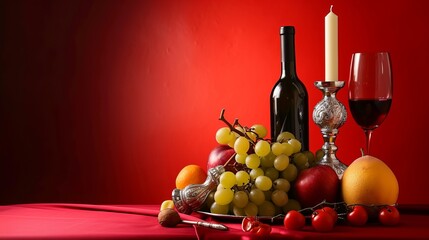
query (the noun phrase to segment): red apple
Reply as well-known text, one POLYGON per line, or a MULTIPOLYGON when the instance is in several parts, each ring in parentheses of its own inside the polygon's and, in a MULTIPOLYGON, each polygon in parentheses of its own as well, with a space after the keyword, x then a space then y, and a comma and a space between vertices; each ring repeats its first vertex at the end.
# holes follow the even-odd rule
POLYGON ((299 173, 299 174, 294 185, 297 200, 301 203, 302 207, 311 207, 325 200, 328 202, 335 202, 337 199, 340 183, 336 173, 330 166, 324 165, 318 165, 308 169, 306 169, 299 173))
MULTIPOLYGON (((232 148, 227 145, 218 145, 211 151, 208 158, 207 169, 213 168, 219 165, 223 165, 233 156, 235 152, 233 148, 232 148)), ((236 161, 233 158, 228 165, 232 164, 236 161)))

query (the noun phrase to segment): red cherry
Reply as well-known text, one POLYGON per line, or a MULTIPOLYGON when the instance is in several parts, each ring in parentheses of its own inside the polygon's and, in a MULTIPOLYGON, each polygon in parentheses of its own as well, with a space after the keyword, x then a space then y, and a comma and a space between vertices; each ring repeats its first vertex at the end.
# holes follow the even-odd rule
POLYGON ((286 215, 284 219, 284 225, 286 229, 296 230, 300 229, 305 226, 305 219, 304 215, 299 212, 295 210, 290 210, 286 215))
POLYGON ((352 211, 348 213, 347 218, 348 222, 352 225, 357 226, 361 226, 365 225, 368 219, 368 214, 365 208, 362 206, 356 205, 358 206, 354 206, 352 211))
POLYGON ((252 230, 254 228, 256 221, 257 220, 253 217, 245 217, 244 219, 243 217, 242 224, 242 229, 244 232, 248 232, 252 230))
POLYGON ((270 234, 272 229, 270 225, 268 224, 260 223, 258 229, 257 227, 256 235, 261 236, 265 236, 270 234))
POLYGON ((333 208, 329 207, 323 207, 321 210, 328 213, 332 218, 334 222, 335 224, 338 218, 338 215, 336 211, 333 208))
POLYGON ((400 218, 400 214, 396 207, 390 206, 386 206, 381 209, 379 213, 379 221, 384 225, 390 226, 399 224, 400 218))
POLYGON ((329 213, 322 211, 317 211, 319 212, 315 212, 313 217, 312 218, 312 225, 315 230, 321 232, 327 232, 332 230, 335 224, 334 220, 333 219, 329 213))

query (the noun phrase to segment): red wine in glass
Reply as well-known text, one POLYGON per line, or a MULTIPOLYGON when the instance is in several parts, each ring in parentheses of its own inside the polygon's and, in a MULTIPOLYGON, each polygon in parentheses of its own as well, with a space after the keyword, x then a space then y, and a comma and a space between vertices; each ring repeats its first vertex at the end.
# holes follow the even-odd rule
POLYGON ((360 126, 364 129, 369 129, 369 130, 377 128, 384 120, 389 112, 392 100, 390 99, 361 99, 359 100, 349 100, 349 104, 350 110, 355 120, 358 124, 360 126))
POLYGON ((385 52, 376 52, 374 53, 354 53, 352 56, 350 71, 350 76, 348 84, 349 89, 348 93, 349 107, 353 117, 357 124, 364 130, 366 137, 366 154, 370 154, 370 144, 372 131, 381 125, 385 119, 390 109, 392 101, 393 87, 390 59, 389 53, 385 52))

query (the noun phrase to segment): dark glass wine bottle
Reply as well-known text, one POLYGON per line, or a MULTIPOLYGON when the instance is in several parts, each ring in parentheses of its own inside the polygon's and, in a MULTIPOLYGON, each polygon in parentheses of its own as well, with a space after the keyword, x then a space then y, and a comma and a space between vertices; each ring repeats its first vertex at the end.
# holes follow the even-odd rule
POLYGON ((284 26, 280 28, 281 52, 281 76, 271 91, 270 102, 271 138, 275 140, 280 133, 286 131, 293 133, 297 139, 302 143, 302 150, 309 150, 309 138, 308 115, 308 94, 304 85, 299 79, 296 72, 295 55, 295 42, 294 40, 295 30, 293 26, 284 26))

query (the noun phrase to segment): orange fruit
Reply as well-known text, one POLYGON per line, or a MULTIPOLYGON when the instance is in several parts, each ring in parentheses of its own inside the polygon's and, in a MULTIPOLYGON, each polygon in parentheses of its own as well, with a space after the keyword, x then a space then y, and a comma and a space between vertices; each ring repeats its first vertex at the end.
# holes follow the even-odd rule
POLYGON ((342 194, 345 203, 349 204, 380 205, 385 205, 383 204, 391 205, 397 203, 397 200, 399 192, 399 187, 397 179, 391 169, 381 160, 372 156, 367 155, 359 158, 352 162, 348 168, 345 171, 342 178, 342 194))
POLYGON ((182 189, 191 184, 199 184, 203 183, 206 179, 207 178, 207 174, 205 170, 201 167, 197 165, 191 164, 193 165, 188 165, 183 168, 178 174, 176 178, 176 188, 178 189, 182 189))

